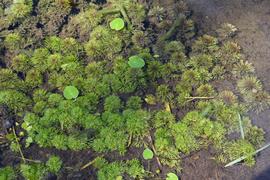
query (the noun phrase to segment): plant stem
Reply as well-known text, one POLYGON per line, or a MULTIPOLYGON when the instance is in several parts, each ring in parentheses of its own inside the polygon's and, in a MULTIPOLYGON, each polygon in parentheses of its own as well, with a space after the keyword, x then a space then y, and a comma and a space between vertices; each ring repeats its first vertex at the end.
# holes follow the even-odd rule
POLYGON ((165 41, 169 39, 177 32, 179 27, 183 25, 184 21, 186 18, 187 17, 183 14, 180 14, 174 22, 174 23, 168 32, 162 36, 160 38, 158 41, 161 42, 165 41))
MULTIPOLYGON (((33 160, 25 158, 24 159, 25 161, 37 163, 41 163, 43 161, 37 160, 33 160)), ((15 157, 22 159, 24 158, 16 156, 15 157)))
POLYGON ((151 145, 153 151, 155 155, 158 165, 160 170, 162 170, 162 165, 160 161, 158 155, 157 157, 157 152, 153 143, 153 141, 151 135, 149 135, 148 138, 151 145))
POLYGON ((129 137, 128 146, 126 147, 128 147, 132 144, 132 140, 133 136, 131 132, 131 135, 129 137))
POLYGON ((15 139, 16 142, 18 146, 21 157, 24 163, 26 162, 25 158, 22 151, 17 137, 16 132, 14 127, 12 127, 13 132, 15 139))
POLYGON ((216 97, 185 97, 185 99, 190 99, 186 102, 188 102, 199 99, 207 99, 205 100, 209 99, 213 99, 216 97))
POLYGON ((114 14, 120 13, 120 9, 116 8, 117 9, 103 9, 100 11, 98 12, 100 13, 105 16, 105 15, 114 14))
POLYGON ((121 5, 119 6, 120 10, 121 13, 128 25, 128 28, 132 29, 131 28, 132 24, 131 23, 125 9, 123 5, 121 5))
MULTIPOLYGON (((92 165, 97 159, 96 157, 95 159, 86 164, 79 169, 82 170, 92 165)), ((100 157, 104 157, 102 156, 104 155, 100 156, 100 157)))

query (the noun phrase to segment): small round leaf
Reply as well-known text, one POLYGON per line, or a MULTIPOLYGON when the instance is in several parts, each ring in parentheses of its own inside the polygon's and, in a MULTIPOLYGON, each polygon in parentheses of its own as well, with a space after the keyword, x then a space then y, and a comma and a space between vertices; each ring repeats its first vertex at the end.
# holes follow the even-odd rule
POLYGON ((167 176, 166 180, 179 180, 178 176, 174 173, 168 173, 167 176))
POLYGON ((110 22, 110 28, 117 31, 121 30, 125 27, 125 23, 123 19, 121 18, 116 18, 110 22))
POLYGON ((144 150, 143 153, 143 157, 145 160, 149 160, 153 158, 154 154, 153 154, 152 150, 151 150, 148 148, 144 150))
POLYGON ((69 100, 72 99, 74 99, 78 97, 79 93, 78 89, 76 87, 72 86, 67 86, 66 88, 65 86, 64 93, 64 97, 69 100))
POLYGON ((131 68, 141 68, 145 66, 145 62, 141 57, 137 56, 131 56, 129 59, 128 63, 131 68))

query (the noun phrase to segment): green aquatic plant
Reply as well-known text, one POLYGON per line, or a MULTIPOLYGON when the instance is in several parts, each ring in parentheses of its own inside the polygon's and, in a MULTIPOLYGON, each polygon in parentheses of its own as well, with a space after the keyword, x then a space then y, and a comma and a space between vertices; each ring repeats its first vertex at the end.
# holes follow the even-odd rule
POLYGON ((241 60, 236 64, 234 65, 232 73, 235 77, 240 78, 244 76, 248 76, 249 75, 254 74, 255 70, 255 69, 252 64, 246 61, 242 60, 241 60))
POLYGON ((196 94, 197 96, 206 97, 213 97, 215 95, 215 91, 213 87, 209 84, 204 84, 200 86, 199 86, 197 90, 196 89, 196 94))
POLYGON ((252 76, 249 76, 245 77, 239 80, 237 84, 239 91, 244 95, 255 93, 257 93, 257 92, 262 90, 262 85, 261 83, 256 77, 252 76))
POLYGON ((122 45, 123 47, 122 40, 117 33, 115 34, 105 27, 101 26, 97 26, 91 33, 90 36, 90 40, 86 43, 84 47, 87 55, 91 58, 95 60, 106 60, 104 59, 112 60, 114 56, 122 50, 122 45))
POLYGON ((16 174, 13 168, 8 166, 6 167, 0 168, 0 179, 5 180, 15 180, 16 178, 16 174))
POLYGON ((270 96, 268 92, 261 90, 262 91, 255 92, 251 94, 245 94, 244 99, 248 104, 248 106, 249 108, 257 113, 259 113, 269 108, 270 104, 270 96))
POLYGON ((62 163, 61 159, 57 156, 50 156, 50 157, 46 163, 46 166, 48 170, 49 171, 53 173, 59 173, 57 172, 61 169, 62 163))
POLYGON ((220 92, 218 96, 218 98, 219 98, 227 105, 232 105, 236 103, 237 101, 237 97, 233 92, 228 90, 223 90, 225 91, 220 92))
POLYGON ((24 178, 30 180, 40 180, 45 176, 46 172, 45 166, 44 165, 39 163, 34 163, 36 164, 32 163, 34 164, 21 164, 20 167, 20 171, 24 178))

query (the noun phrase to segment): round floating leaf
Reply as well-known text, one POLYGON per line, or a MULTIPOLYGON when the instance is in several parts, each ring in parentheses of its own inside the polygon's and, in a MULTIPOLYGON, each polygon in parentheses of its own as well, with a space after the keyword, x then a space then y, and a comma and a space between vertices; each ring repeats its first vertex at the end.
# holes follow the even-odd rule
POLYGON ((67 86, 66 88, 65 86, 64 93, 64 97, 69 100, 72 99, 74 99, 78 97, 79 93, 78 89, 76 87, 72 86, 67 86))
POLYGON ((145 62, 141 57, 137 56, 131 56, 129 59, 128 63, 131 68, 141 68, 145 66, 145 62))
POLYGON ((178 176, 174 173, 168 173, 167 176, 166 180, 178 180, 178 176))
POLYGON ((110 27, 111 29, 119 31, 120 30, 124 28, 125 27, 125 23, 123 19, 119 18, 116 18, 110 22, 110 27))
POLYGON ((144 150, 143 153, 143 157, 145 160, 149 160, 153 158, 154 154, 153 154, 152 150, 151 150, 148 148, 144 150))

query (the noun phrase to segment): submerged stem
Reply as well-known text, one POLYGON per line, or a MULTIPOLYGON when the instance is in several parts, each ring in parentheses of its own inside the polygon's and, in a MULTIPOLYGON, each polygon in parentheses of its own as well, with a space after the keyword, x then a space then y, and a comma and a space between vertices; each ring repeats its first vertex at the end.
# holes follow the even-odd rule
POLYGON ((25 164, 26 161, 20 146, 19 141, 17 137, 16 132, 14 127, 12 127, 13 132, 15 139, 16 142, 18 146, 21 157, 25 164))

